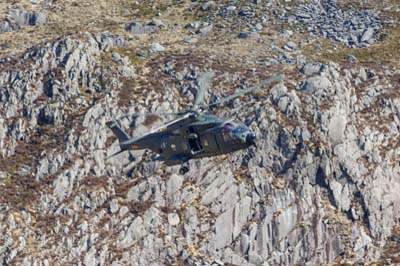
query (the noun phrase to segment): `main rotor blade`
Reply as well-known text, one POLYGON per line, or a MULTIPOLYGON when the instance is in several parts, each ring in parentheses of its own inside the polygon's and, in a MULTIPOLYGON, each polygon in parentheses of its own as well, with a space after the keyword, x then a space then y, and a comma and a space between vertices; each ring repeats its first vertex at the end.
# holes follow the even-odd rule
POLYGON ((118 121, 124 118, 128 118, 128 117, 132 118, 135 117, 152 116, 163 116, 176 115, 180 115, 183 113, 177 112, 146 112, 142 113, 138 113, 126 114, 122 115, 115 119, 116 120, 118 121))
POLYGON ((110 155, 105 158, 105 160, 107 160, 111 159, 111 158, 116 156, 120 154, 125 151, 127 150, 120 150, 116 152, 111 155, 110 155))
POLYGON ((146 112, 142 113, 135 113, 131 115, 133 116, 137 116, 135 117, 142 116, 161 116, 176 115, 180 115, 183 113, 179 112, 146 112))
POLYGON ((284 79, 284 75, 279 75, 263 81, 256 85, 242 90, 242 91, 239 92, 221 99, 210 104, 205 106, 206 108, 209 107, 216 106, 223 103, 228 102, 240 96, 258 89, 267 85, 273 82, 277 81, 281 81, 284 79))
POLYGON ((199 89, 196 94, 196 96, 193 107, 190 109, 194 110, 198 110, 198 109, 203 103, 206 97, 207 93, 208 90, 212 82, 212 79, 215 75, 213 71, 210 71, 203 73, 199 76, 197 80, 199 89))

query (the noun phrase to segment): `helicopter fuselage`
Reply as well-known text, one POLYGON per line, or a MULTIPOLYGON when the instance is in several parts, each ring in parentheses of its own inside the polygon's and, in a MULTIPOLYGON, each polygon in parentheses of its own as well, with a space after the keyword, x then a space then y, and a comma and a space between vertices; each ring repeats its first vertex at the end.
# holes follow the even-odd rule
POLYGON ((209 157, 224 154, 243 149, 255 144, 255 135, 247 126, 242 123, 236 123, 230 120, 222 119, 216 116, 202 113, 202 111, 212 107, 216 107, 274 82, 283 81, 283 76, 276 76, 263 81, 256 85, 243 89, 238 92, 208 104, 204 104, 205 96, 211 83, 210 80, 214 73, 207 72, 199 76, 197 81, 199 88, 196 94, 194 104, 188 111, 177 113, 179 117, 151 131, 146 135, 141 137, 132 138, 121 129, 115 120, 106 123, 117 137, 120 145, 121 150, 114 155, 127 150, 148 149, 152 150, 157 155, 155 159, 163 161, 168 165, 182 164, 181 173, 187 173, 188 167, 182 165, 191 159, 209 157))
POLYGON ((168 165, 173 165, 182 164, 192 159, 215 156, 232 152, 243 149, 255 144, 255 135, 248 127, 241 123, 235 123, 231 121, 222 119, 212 115, 196 115, 190 114, 172 123, 168 123, 158 129, 143 137, 130 139, 120 144, 122 150, 133 149, 149 149, 157 154, 156 159, 163 161, 168 165))

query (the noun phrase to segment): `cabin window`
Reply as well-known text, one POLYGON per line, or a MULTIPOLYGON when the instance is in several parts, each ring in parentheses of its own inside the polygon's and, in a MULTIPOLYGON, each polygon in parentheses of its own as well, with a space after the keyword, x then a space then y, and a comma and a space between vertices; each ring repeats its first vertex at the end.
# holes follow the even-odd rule
POLYGON ((203 141, 203 145, 207 147, 208 146, 208 142, 207 139, 204 139, 203 141))
POLYGON ((230 132, 223 132, 223 138, 225 142, 228 142, 232 140, 232 138, 230 134, 230 132))

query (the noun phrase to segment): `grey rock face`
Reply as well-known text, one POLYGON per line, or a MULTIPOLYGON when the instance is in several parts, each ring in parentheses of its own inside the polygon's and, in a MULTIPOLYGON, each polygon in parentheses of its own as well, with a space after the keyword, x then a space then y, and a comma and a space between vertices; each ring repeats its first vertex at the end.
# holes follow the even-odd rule
POLYGON ((142 217, 137 217, 139 218, 134 219, 126 232, 121 232, 120 236, 121 240, 118 244, 121 248, 126 248, 130 246, 137 241, 144 237, 146 233, 145 226, 144 228, 142 217))
POLYGON ((331 119, 329 125, 329 135, 333 144, 336 144, 341 142, 343 138, 345 129, 346 128, 347 118, 345 112, 341 109, 337 108, 335 113, 333 117, 331 119))
POLYGON ((331 82, 327 77, 323 76, 315 76, 307 79, 307 81, 303 84, 302 89, 306 92, 312 94, 312 93, 321 94, 333 87, 333 86, 331 82))
POLYGON ((12 9, 9 11, 9 15, 14 22, 19 26, 27 25, 31 25, 31 26, 43 24, 47 22, 47 15, 43 13, 39 12, 32 12, 20 9, 12 9))
POLYGON ((180 223, 180 219, 178 214, 174 213, 172 213, 168 215, 168 221, 170 225, 175 226, 179 224, 180 223))
POLYGON ((4 19, 1 25, 0 32, 6 32, 20 29, 22 27, 27 25, 34 26, 43 24, 47 23, 48 18, 46 14, 42 12, 29 11, 22 9, 11 9, 8 13, 8 18, 4 19))
MULTIPOLYGON (((119 117, 124 128, 135 136, 150 130, 143 117, 132 119, 137 112, 178 110, 177 98, 191 98, 204 87, 211 98, 220 98, 232 82, 255 82, 253 76, 247 80, 238 69, 231 70, 212 57, 202 61, 202 65, 182 64, 182 59, 171 54, 167 62, 154 64, 149 77, 156 77, 167 85, 160 91, 147 89, 134 100, 134 105, 119 105, 125 78, 137 78, 134 71, 127 77, 121 69, 130 65, 116 49, 124 44, 124 39, 107 34, 97 35, 85 34, 79 38, 66 37, 27 52, 10 68, 3 66, 0 72, 0 149, 1 161, 0 182, 6 204, 0 207, 0 234, 4 239, 0 252, 0 256, 5 264, 29 263, 39 265, 62 264, 77 261, 90 265, 156 265, 173 264, 176 259, 186 265, 327 265, 350 249, 355 258, 377 258, 399 219, 400 168, 398 162, 399 147, 391 144, 397 143, 400 117, 400 101, 396 95, 388 98, 387 93, 394 91, 387 74, 358 67, 342 68, 334 63, 305 65, 300 75, 296 69, 288 73, 291 78, 263 90, 257 95, 247 95, 247 104, 235 104, 231 109, 219 109, 214 112, 223 117, 236 115, 243 120, 247 118, 258 137, 258 146, 227 155, 190 161, 190 172, 184 176, 178 174, 178 169, 148 160, 146 152, 128 151, 106 161, 107 156, 118 150, 118 144, 105 124, 111 117, 119 117), (104 54, 110 56, 116 63, 101 65, 104 54), (368 116, 371 106, 377 110, 368 116)), ((239 17, 251 16, 250 12, 239 17)))
POLYGON ((321 64, 313 64, 309 63, 309 64, 304 65, 300 71, 306 75, 311 75, 319 73, 323 67, 321 64))
POLYGON ((12 30, 12 28, 10 24, 7 20, 4 20, 1 25, 0 32, 8 32, 12 30))
POLYGON ((34 13, 33 20, 32 18, 33 25, 39 25, 47 23, 47 21, 48 19, 46 14, 42 12, 36 12, 38 13, 34 13))
POLYGON ((167 184, 166 191, 167 195, 172 195, 178 191, 179 191, 182 185, 183 181, 183 177, 179 175, 172 175, 170 179, 168 180, 166 186, 167 184))
POLYGON ((111 213, 116 213, 119 209, 119 205, 118 200, 114 199, 110 202, 110 204, 109 209, 111 213))

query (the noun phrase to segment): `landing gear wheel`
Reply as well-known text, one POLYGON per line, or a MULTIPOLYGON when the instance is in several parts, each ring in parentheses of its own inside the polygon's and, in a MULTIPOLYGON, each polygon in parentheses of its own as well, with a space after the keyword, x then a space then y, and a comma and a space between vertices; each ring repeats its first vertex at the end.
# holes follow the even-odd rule
POLYGON ((181 167, 179 171, 179 173, 183 175, 187 173, 189 170, 189 168, 185 166, 183 167, 181 167))

